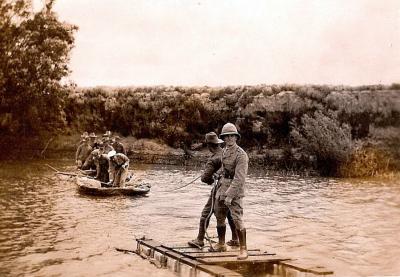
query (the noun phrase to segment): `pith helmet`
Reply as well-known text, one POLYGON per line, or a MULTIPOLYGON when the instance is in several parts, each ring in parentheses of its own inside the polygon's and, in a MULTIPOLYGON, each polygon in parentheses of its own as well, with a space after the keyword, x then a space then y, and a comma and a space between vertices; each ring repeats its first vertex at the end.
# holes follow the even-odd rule
POLYGON ((223 127, 221 131, 220 137, 223 138, 223 136, 228 135, 235 135, 239 138, 241 137, 237 130, 236 126, 234 124, 230 123, 226 123, 223 127))
POLYGON ((92 138, 97 138, 96 134, 93 132, 91 133, 90 133, 89 137, 92 138))
POLYGON ((205 141, 206 143, 219 144, 223 143, 224 141, 218 138, 217 134, 214 132, 210 132, 205 135, 205 141))
POLYGON ((117 151, 113 150, 111 151, 107 154, 108 158, 110 158, 116 155, 116 152, 117 151))

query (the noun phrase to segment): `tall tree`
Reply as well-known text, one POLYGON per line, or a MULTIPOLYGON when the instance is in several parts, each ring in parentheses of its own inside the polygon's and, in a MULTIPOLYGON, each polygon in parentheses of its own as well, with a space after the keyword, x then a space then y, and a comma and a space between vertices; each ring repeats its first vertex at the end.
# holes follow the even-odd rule
POLYGON ((74 33, 78 27, 60 21, 52 10, 53 1, 47 1, 42 10, 38 12, 33 12, 31 0, 1 0, 0 6, 0 132, 11 135, 38 136, 50 133, 64 126, 65 120, 63 109, 68 90, 68 86, 62 81, 70 72, 68 65, 70 52, 74 44, 74 33))

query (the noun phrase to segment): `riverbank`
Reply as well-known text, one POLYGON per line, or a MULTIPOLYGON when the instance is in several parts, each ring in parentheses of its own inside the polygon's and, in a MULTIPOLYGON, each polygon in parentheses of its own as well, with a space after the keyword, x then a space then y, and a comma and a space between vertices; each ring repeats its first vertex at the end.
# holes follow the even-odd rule
MULTIPOLYGON (((203 167, 206 160, 209 155, 207 148, 200 143, 193 144, 190 149, 174 148, 167 145, 160 140, 144 139, 137 139, 134 137, 122 137, 121 141, 126 147, 128 156, 133 163, 169 165, 188 166, 203 167)), ((319 175, 315 170, 315 162, 312 157, 307 157, 303 154, 299 153, 296 149, 283 149, 279 148, 273 149, 249 149, 244 147, 249 156, 250 166, 259 169, 271 171, 278 171, 284 174, 313 175, 319 175)), ((78 133, 73 135, 62 135, 50 139, 46 142, 25 144, 21 143, 21 147, 16 150, 15 155, 3 156, 3 159, 18 159, 22 157, 29 159, 41 158, 60 159, 74 159, 75 153, 81 136, 78 133)))
MULTIPOLYGON (((138 139, 132 136, 124 137, 120 135, 122 142, 126 147, 128 156, 132 163, 169 165, 203 167, 206 160, 209 155, 207 148, 201 143, 196 142, 188 147, 182 148, 174 148, 169 146, 159 139, 138 139)), ((254 148, 242 146, 248 154, 250 166, 252 168, 275 172, 285 175, 318 176, 324 175, 320 171, 316 157, 305 152, 299 148, 293 148, 289 147, 268 149, 264 147, 260 148, 254 148)), ((30 144, 23 141, 19 141, 2 147, 9 149, 15 149, 11 155, 2 155, 2 159, 35 159, 39 158, 44 159, 48 158, 53 159, 66 159, 73 160, 80 138, 79 134, 61 135, 48 139, 47 141, 30 139, 30 144), (20 145, 17 149, 13 145, 20 145)), ((389 164, 386 162, 396 163, 396 160, 390 160, 375 151, 371 152, 360 151, 358 155, 360 159, 348 164, 344 168, 349 174, 343 175, 338 177, 373 177, 398 176, 398 170, 388 169, 389 164), (377 167, 380 171, 374 171, 377 167), (384 168, 381 166, 384 162, 384 168)), ((103 134, 96 134, 100 136, 103 134)))

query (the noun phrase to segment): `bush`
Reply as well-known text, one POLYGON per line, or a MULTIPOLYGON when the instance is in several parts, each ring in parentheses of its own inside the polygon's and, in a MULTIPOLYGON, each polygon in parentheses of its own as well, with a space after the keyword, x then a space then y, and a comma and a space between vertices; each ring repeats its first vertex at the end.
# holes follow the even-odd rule
POLYGON ((351 157, 348 162, 344 163, 341 167, 339 171, 341 176, 346 177, 370 177, 378 175, 382 175, 390 171, 389 167, 392 161, 391 155, 382 149, 377 148, 372 146, 363 146, 357 148, 352 152, 351 157))
POLYGON ((301 124, 299 127, 296 123, 292 123, 292 129, 290 134, 295 143, 302 147, 304 151, 310 155, 315 155, 317 158, 317 162, 318 168, 323 175, 338 175, 340 167, 343 163, 347 162, 350 156, 352 150, 351 129, 348 124, 340 124, 335 113, 331 111, 326 115, 320 111, 316 111, 312 116, 305 114, 301 119, 301 124))

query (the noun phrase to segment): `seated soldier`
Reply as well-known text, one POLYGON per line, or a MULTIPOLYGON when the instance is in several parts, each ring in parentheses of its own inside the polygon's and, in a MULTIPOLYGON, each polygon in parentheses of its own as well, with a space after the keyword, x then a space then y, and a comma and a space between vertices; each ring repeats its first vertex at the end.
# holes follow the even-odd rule
POLYGON ((123 187, 125 184, 126 179, 128 175, 129 159, 127 156, 121 153, 117 153, 113 150, 108 153, 108 157, 110 161, 110 177, 112 186, 119 187, 123 187))

